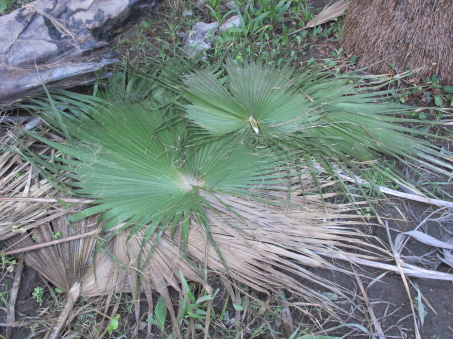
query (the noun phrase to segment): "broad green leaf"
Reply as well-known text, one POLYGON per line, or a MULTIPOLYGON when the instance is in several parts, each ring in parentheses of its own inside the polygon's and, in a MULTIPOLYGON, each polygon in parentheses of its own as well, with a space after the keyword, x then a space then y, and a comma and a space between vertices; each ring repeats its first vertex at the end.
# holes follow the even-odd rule
POLYGON ((7 0, 0 0, 0 14, 4 14, 2 13, 7 9, 8 5, 8 4, 7 0))
POLYGON ((449 93, 453 93, 453 86, 444 86, 443 88, 445 92, 449 93))
POLYGON ((119 322, 120 314, 116 314, 111 320, 109 325, 108 330, 109 335, 111 335, 113 331, 117 329, 119 325, 119 322))
POLYGON ((196 299, 191 290, 182 272, 183 271, 180 271, 180 275, 181 283, 182 284, 184 293, 187 295, 191 303, 194 304, 196 303, 196 299))
POLYGON ((443 100, 441 96, 437 95, 434 96, 434 101, 437 106, 441 106, 443 104, 443 100))
POLYGON ((244 307, 238 304, 233 303, 233 306, 236 311, 243 311, 244 309, 244 307))
POLYGON ((200 304, 206 301, 212 300, 214 297, 211 295, 207 295, 202 297, 201 297, 196 300, 196 304, 200 304))
POLYGON ((165 298, 161 295, 159 298, 157 303, 155 309, 154 313, 157 324, 160 330, 163 331, 165 328, 165 324, 167 313, 167 306, 165 300, 165 298))

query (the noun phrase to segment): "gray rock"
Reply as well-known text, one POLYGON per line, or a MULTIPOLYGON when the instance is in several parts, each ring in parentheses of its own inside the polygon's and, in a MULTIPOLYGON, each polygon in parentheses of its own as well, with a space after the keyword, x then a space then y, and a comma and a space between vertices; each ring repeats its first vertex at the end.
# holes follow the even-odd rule
POLYGON ((209 24, 202 22, 198 22, 193 26, 192 31, 189 31, 188 37, 185 43, 185 50, 190 56, 194 57, 203 52, 211 48, 211 41, 214 35, 218 28, 218 23, 214 22, 209 24))
POLYGON ((0 16, 0 49, 0 79, 8 81, 0 81, 0 107, 9 105, 25 96, 45 91, 41 83, 43 82, 50 88, 68 88, 89 80, 94 73, 107 65, 118 61, 110 49, 113 38, 159 7, 163 0, 38 0, 29 3, 7 15, 0 16))
POLYGON ((203 9, 205 7, 207 0, 199 0, 195 5, 195 7, 200 8, 198 9, 203 9))
POLYGON ((241 27, 241 23, 240 19, 238 15, 234 15, 236 16, 233 16, 226 21, 219 27, 219 31, 222 32, 230 28, 237 27, 241 27))
POLYGON ((196 40, 188 39, 186 43, 186 52, 191 56, 196 56, 201 53, 211 48, 211 44, 207 43, 202 40, 196 40))
POLYGON ((216 22, 215 22, 208 24, 203 22, 199 22, 194 25, 192 30, 194 33, 194 35, 200 35, 205 36, 210 34, 214 34, 218 27, 218 23, 216 22))
POLYGON ((182 17, 186 17, 191 16, 193 15, 193 11, 189 10, 184 10, 182 13, 182 17))

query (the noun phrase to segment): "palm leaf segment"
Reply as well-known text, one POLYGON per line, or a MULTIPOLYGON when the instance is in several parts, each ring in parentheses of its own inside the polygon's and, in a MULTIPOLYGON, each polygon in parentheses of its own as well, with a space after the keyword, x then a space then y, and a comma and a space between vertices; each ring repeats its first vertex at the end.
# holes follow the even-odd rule
MULTIPOLYGON (((121 102, 111 103, 107 102, 85 112, 79 110, 72 115, 60 112, 63 123, 71 137, 73 143, 65 145, 36 135, 39 140, 48 144, 65 155, 51 158, 53 164, 47 167, 57 166, 59 171, 65 171, 68 177, 75 179, 73 183, 75 194, 96 199, 95 206, 80 212, 71 218, 71 221, 77 221, 96 213, 105 212, 99 221, 110 220, 104 225, 104 230, 108 230, 120 223, 126 222, 126 226, 134 224, 132 233, 151 222, 145 238, 149 238, 158 226, 178 225, 181 221, 188 227, 189 215, 194 215, 202 225, 206 225, 204 195, 219 192, 240 196, 244 194, 244 189, 260 186, 261 176, 268 172, 270 158, 253 154, 241 145, 232 145, 226 140, 218 140, 195 147, 184 146, 179 134, 166 124, 165 114, 163 110, 149 110, 149 103, 143 106, 126 100, 121 102)), ((51 126, 61 132, 58 121, 51 115, 44 117, 51 126)), ((184 130, 184 126, 179 126, 178 131, 184 130)))
POLYGON ((367 163, 389 179, 401 185, 413 187, 382 158, 382 154, 389 155, 409 165, 414 162, 447 175, 451 176, 453 168, 448 157, 426 141, 411 135, 414 131, 396 123, 414 122, 410 117, 413 107, 385 101, 385 97, 389 95, 389 91, 369 91, 370 86, 360 88, 360 78, 349 75, 330 79, 325 73, 311 69, 296 75, 288 66, 280 67, 264 66, 259 62, 252 61, 238 64, 230 60, 225 63, 225 77, 220 77, 209 71, 198 71, 184 79, 183 91, 190 104, 185 106, 187 116, 191 121, 207 130, 212 135, 221 136, 242 134, 247 139, 258 137, 261 145, 297 153, 309 163, 314 160, 333 176, 335 167, 342 171, 348 172, 352 169, 357 174, 369 179, 361 164, 367 163))
POLYGON ((227 79, 217 79, 213 73, 207 70, 198 72, 193 76, 188 76, 185 81, 186 97, 191 101, 193 105, 186 105, 187 117, 216 135, 223 135, 243 129, 252 129, 255 133, 259 133, 260 129, 273 127, 275 132, 285 133, 311 127, 319 117, 314 110, 309 114, 310 109, 313 105, 307 98, 299 95, 294 95, 297 89, 291 83, 292 71, 289 67, 277 68, 268 67, 264 68, 260 63, 252 63, 241 65, 237 65, 228 60, 225 69, 228 75, 227 84, 223 84, 227 79))

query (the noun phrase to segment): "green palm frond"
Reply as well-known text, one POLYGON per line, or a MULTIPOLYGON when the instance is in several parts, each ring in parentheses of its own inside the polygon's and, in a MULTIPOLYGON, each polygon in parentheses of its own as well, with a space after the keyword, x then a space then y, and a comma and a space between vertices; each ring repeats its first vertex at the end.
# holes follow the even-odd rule
MULTIPOLYGON (((404 186, 414 188, 411 182, 396 171, 383 159, 383 155, 415 167, 420 166, 449 176, 453 175, 451 156, 418 137, 413 136, 410 128, 404 127, 403 123, 414 123, 411 114, 415 108, 384 100, 389 96, 390 91, 370 91, 370 86, 362 83, 363 79, 350 75, 335 77, 327 77, 326 73, 315 70, 308 70, 298 73, 286 66, 280 67, 264 65, 258 61, 240 63, 230 60, 225 63, 225 76, 221 77, 207 70, 197 71, 193 75, 185 77, 183 91, 190 104, 185 105, 187 117, 196 125, 206 129, 211 135, 240 137, 259 145, 297 154, 308 163, 315 161, 332 175, 338 176, 332 167, 363 177, 372 182, 363 169, 372 167, 383 174, 387 179, 404 186)), ((290 163, 296 160, 287 157, 290 163)))
POLYGON ((227 61, 225 68, 229 78, 218 79, 210 70, 198 71, 195 75, 186 77, 185 82, 185 93, 192 105, 186 105, 187 117, 216 135, 223 135, 243 129, 250 129, 257 133, 263 128, 275 127, 279 130, 286 132, 293 130, 303 122, 309 124, 304 127, 308 129, 317 118, 313 111, 309 120, 303 120, 301 116, 301 105, 308 110, 313 105, 308 98, 294 94, 295 88, 291 80, 293 73, 289 67, 278 68, 264 67, 259 62, 255 63, 251 62, 245 66, 235 64, 231 61, 227 61))
MULTIPOLYGON (((100 221, 107 221, 103 230, 108 230, 120 223, 125 223, 124 228, 133 223, 132 234, 144 226, 151 223, 145 236, 149 238, 159 226, 161 230, 171 225, 175 226, 180 222, 184 223, 193 214, 201 224, 206 225, 204 196, 225 193, 237 196, 254 194, 246 193, 246 189, 259 187, 268 173, 275 171, 271 165, 272 157, 262 157, 257 153, 253 153, 244 146, 223 138, 199 145, 194 140, 190 141, 196 146, 186 146, 184 140, 180 136, 185 126, 180 124, 166 124, 166 111, 162 109, 150 110, 148 104, 143 105, 126 101, 111 103, 107 102, 84 111, 73 111, 74 116, 61 112, 61 118, 66 129, 71 136, 72 143, 64 144, 52 141, 40 135, 35 135, 36 139, 54 148, 59 153, 41 160, 40 164, 57 173, 59 172, 72 179, 72 193, 96 200, 95 205, 76 214, 70 220, 74 222, 103 211, 100 221)), ((50 114, 43 117, 52 128, 61 132, 59 121, 50 114)))

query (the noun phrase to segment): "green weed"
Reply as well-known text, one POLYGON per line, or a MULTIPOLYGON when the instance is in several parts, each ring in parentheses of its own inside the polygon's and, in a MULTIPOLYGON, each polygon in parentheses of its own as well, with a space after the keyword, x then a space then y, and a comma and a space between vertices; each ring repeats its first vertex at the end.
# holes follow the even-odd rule
POLYGON ((44 288, 39 286, 37 287, 35 287, 33 292, 32 294, 32 298, 42 307, 43 299, 44 288))

